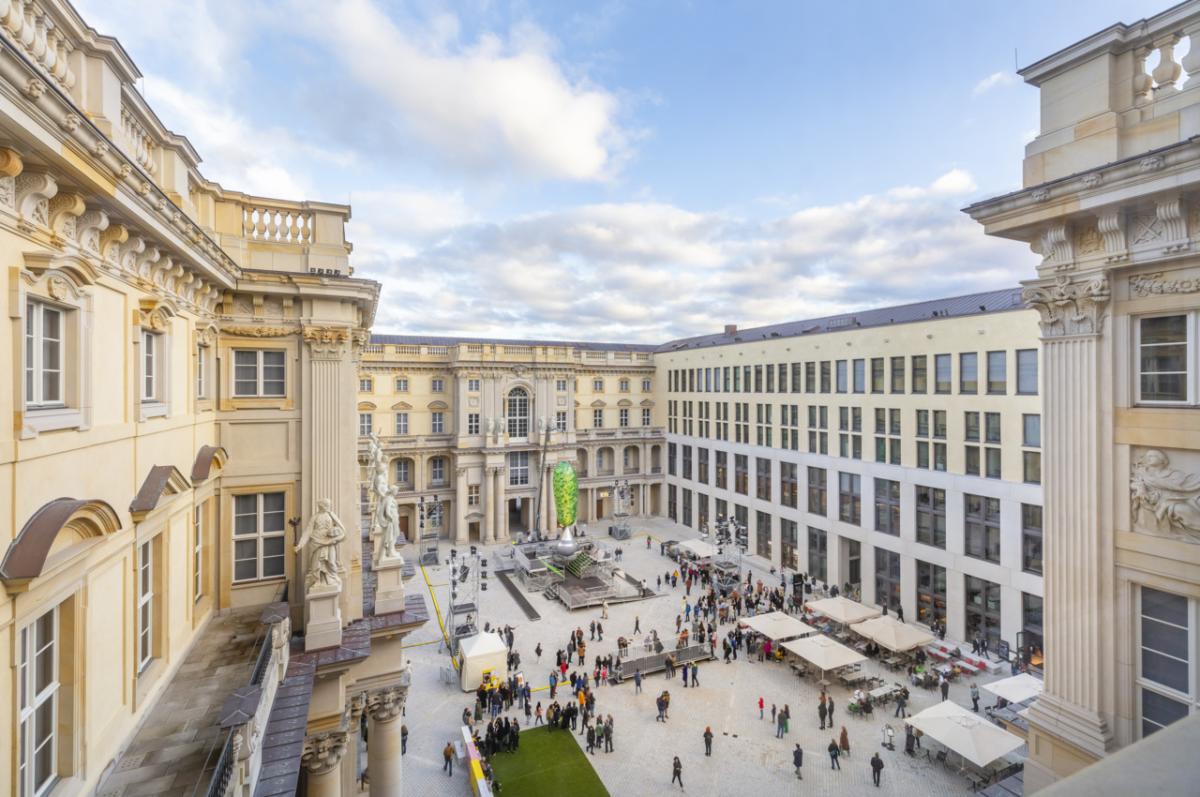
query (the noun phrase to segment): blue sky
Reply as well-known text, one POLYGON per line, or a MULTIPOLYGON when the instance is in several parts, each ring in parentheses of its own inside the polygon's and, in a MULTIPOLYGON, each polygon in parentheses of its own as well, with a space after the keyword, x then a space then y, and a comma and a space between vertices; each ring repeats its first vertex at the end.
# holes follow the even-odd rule
POLYGON ((1073 2, 676 2, 388 2, 384 0, 76 0, 80 12, 98 31, 119 37, 144 74, 143 92, 167 125, 194 142, 208 178, 254 194, 352 202, 355 273, 384 283, 377 332, 661 340, 717 330, 726 322, 749 325, 1012 285, 1031 274, 1037 258, 1017 244, 990 240, 957 209, 978 198, 1018 188, 1023 147, 1037 130, 1037 93, 1014 75, 1014 57, 1023 66, 1117 21, 1132 22, 1168 6, 1132 0, 1073 2))

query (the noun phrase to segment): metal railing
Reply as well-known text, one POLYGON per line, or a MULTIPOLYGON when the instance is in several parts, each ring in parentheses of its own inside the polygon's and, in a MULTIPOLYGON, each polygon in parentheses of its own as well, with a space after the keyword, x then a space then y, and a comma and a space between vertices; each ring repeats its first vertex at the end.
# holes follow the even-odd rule
POLYGON ((208 797, 224 797, 232 778, 234 763, 233 743, 235 731, 231 729, 227 735, 216 765, 206 793, 208 797))

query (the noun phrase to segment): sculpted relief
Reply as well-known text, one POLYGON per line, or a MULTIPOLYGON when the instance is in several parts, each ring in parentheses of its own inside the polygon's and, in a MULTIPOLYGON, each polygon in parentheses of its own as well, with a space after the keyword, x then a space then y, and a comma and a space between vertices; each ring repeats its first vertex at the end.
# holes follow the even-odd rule
POLYGON ((1130 491, 1130 508, 1134 530, 1173 537, 1187 542, 1200 543, 1200 475, 1172 468, 1168 455, 1159 449, 1148 449, 1135 459, 1131 468, 1130 491))

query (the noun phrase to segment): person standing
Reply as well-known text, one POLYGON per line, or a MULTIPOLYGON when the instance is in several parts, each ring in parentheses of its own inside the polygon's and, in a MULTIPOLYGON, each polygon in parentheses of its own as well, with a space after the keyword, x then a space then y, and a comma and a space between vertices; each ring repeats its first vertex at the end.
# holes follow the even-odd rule
POLYGON ((820 729, 824 730, 826 725, 827 709, 826 703, 824 699, 819 702, 818 709, 818 713, 820 721, 820 729))
POLYGON ((848 735, 848 732, 845 726, 842 726, 839 739, 839 747, 842 755, 849 757, 850 753, 850 747, 848 735))
POLYGON ((635 671, 634 677, 635 689, 635 694, 640 694, 642 691, 642 676, 639 669, 635 671))
POLYGON ((781 711, 777 718, 777 727, 776 738, 783 738, 786 724, 786 717, 781 711))
POLYGON ((798 779, 802 780, 803 751, 800 744, 797 743, 793 751, 792 758, 796 776, 798 779))
POLYGON ((635 625, 633 630, 633 634, 635 635, 640 633, 640 616, 635 616, 635 625))
POLYGON ((760 711, 760 720, 764 719, 764 708, 765 704, 762 696, 760 696, 758 700, 758 707, 760 711))
POLYGON ((979 689, 976 683, 972 682, 970 689, 970 695, 973 705, 973 711, 978 714, 980 696, 979 689))
POLYGON ((870 760, 870 764, 872 771, 872 776, 875 787, 880 787, 881 773, 884 767, 884 764, 878 752, 875 752, 870 760))
POLYGON ((711 756, 712 747, 713 733, 710 726, 706 726, 703 736, 705 747, 705 756, 711 756))
POLYGON ((689 674, 690 670, 690 662, 685 662, 682 669, 682 679, 683 687, 686 688, 688 687, 689 674))
POLYGON ((903 718, 908 716, 906 709, 908 694, 907 689, 902 688, 902 689, 896 699, 896 709, 894 713, 894 717, 899 717, 903 718))
POLYGON ((409 732, 407 728, 406 724, 402 724, 401 729, 401 733, 402 755, 406 755, 407 741, 409 732))
POLYGON ((589 724, 586 731, 586 752, 590 754, 594 755, 594 751, 596 739, 596 730, 593 725, 589 724))
POLYGON ((671 780, 672 786, 677 780, 682 790, 684 787, 682 781, 682 764, 678 756, 674 756, 672 768, 673 772, 672 781, 671 780))
POLYGON ((827 703, 827 708, 828 722, 831 729, 834 727, 834 711, 835 705, 832 696, 829 696, 827 703))
POLYGON ((943 674, 939 683, 941 697, 943 701, 947 700, 950 686, 947 677, 943 674))
POLYGON ((840 770, 840 766, 839 759, 840 751, 836 740, 832 739, 827 749, 831 760, 831 769, 835 769, 840 770))
POLYGON ((453 765, 454 749, 451 743, 448 741, 443 751, 444 762, 443 771, 447 772, 448 776, 453 776, 453 765))
POLYGON ((693 662, 691 668, 691 676, 692 682, 691 684, 693 688, 698 687, 698 662, 693 662))

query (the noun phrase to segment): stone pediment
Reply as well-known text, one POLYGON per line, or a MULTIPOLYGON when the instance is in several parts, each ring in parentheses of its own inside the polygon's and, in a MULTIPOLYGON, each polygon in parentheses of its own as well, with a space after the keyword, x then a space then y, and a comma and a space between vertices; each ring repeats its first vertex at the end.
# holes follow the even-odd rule
POLYGON ((450 408, 447 403, 440 400, 436 400, 427 404, 427 408, 431 410, 445 410, 450 408))
POLYGON ((9 594, 26 591, 30 582, 43 574, 51 557, 61 562, 60 553, 68 558, 72 555, 68 551, 121 530, 121 520, 109 504, 99 499, 86 500, 64 497, 48 502, 33 514, 10 545, 0 565, 0 578, 9 594))
POLYGON ((590 407, 595 408, 604 408, 607 406, 606 403, 601 400, 597 399, 590 404, 590 407))
POLYGON ((401 401, 392 405, 390 409, 395 410, 411 410, 413 406, 406 402, 401 401))
POLYGON ((359 402, 357 406, 358 411, 362 412, 365 411, 372 411, 377 409, 377 407, 373 402, 359 402))
POLYGON ((161 499, 165 496, 177 495, 191 489, 190 483, 174 465, 155 465, 150 470, 130 505, 129 510, 134 520, 139 521, 156 509, 161 499))
POLYGON ((222 470, 228 460, 228 455, 224 447, 206 445, 201 447, 194 462, 191 475, 191 481, 193 485, 198 485, 210 478, 212 466, 216 465, 218 471, 222 470))

